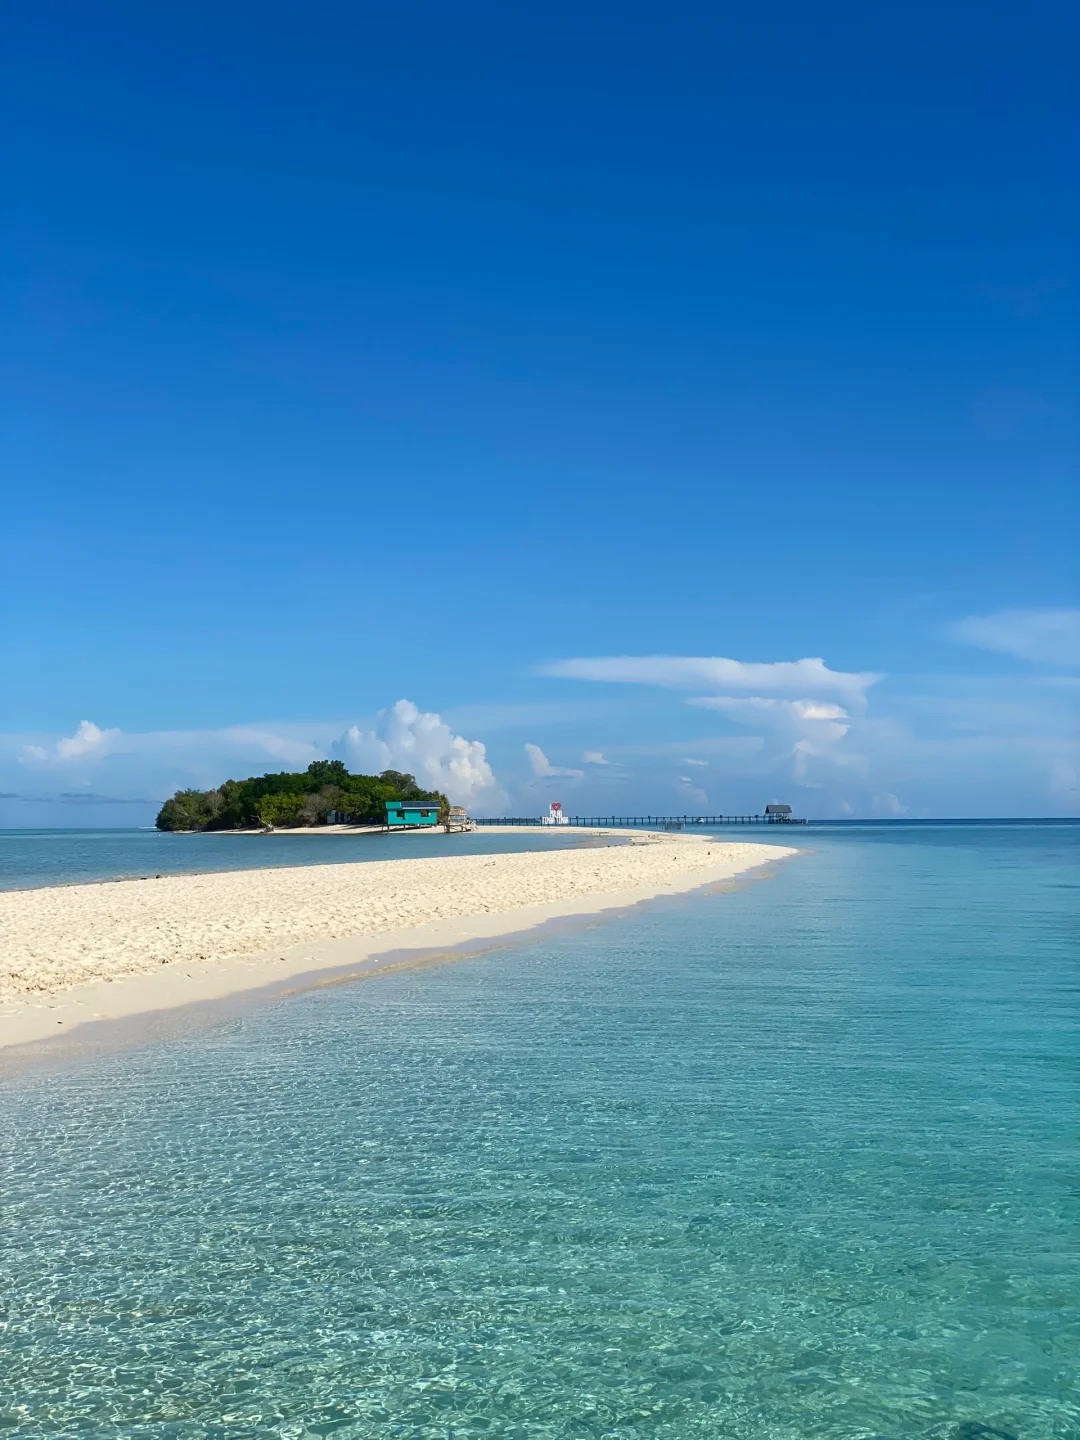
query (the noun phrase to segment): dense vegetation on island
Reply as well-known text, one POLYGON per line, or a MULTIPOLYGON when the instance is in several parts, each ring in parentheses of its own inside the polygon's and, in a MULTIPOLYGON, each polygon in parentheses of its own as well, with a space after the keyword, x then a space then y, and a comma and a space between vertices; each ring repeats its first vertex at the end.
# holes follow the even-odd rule
POLYGON ((387 800, 420 800, 438 803, 444 813, 449 800, 441 793, 421 790, 413 776, 388 769, 378 776, 351 774, 340 760, 316 760, 305 772, 268 774, 242 781, 228 780, 212 791, 181 790, 163 804, 156 821, 157 828, 167 831, 197 831, 258 828, 266 826, 315 826, 326 823, 331 815, 355 823, 384 823, 387 800))

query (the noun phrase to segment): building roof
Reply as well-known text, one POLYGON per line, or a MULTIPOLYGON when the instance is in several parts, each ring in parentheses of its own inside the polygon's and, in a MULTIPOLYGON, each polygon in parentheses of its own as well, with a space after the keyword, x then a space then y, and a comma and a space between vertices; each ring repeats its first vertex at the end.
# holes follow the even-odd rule
POLYGON ((413 810, 430 810, 439 808, 439 802, 435 801, 386 801, 386 807, 388 810, 392 809, 413 810))
POLYGON ((766 804, 765 811, 766 814, 788 814, 792 813, 791 806, 786 804, 766 804))

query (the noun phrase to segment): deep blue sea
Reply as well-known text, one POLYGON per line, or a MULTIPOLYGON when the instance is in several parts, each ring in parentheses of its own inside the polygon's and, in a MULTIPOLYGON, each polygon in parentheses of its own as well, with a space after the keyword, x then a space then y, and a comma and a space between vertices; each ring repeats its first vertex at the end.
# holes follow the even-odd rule
POLYGON ((811 851, 728 893, 692 896, 465 959, 312 991, 162 1042, 0 1085, 0 1433, 116 1440, 661 1440, 1073 1440, 1080 1435, 1080 1209, 1077 825, 861 826, 733 838, 795 841, 811 851))

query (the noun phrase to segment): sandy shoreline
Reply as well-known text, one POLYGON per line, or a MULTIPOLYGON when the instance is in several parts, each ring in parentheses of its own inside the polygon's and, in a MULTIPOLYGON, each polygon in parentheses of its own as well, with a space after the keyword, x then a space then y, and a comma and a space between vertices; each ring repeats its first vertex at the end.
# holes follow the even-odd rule
POLYGON ((615 909, 727 880, 797 852, 787 847, 633 832, 630 842, 614 846, 408 859, 172 876, 138 882, 106 882, 0 893, 0 1048, 71 1034, 75 1027, 210 1001, 334 969, 365 969, 390 952, 448 949, 520 932, 559 918, 615 909))

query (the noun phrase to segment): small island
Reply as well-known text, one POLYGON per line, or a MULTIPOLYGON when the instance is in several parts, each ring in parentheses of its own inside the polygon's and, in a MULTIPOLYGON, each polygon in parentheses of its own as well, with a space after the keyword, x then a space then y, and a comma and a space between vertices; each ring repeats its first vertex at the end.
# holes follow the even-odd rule
POLYGON ((422 790, 412 775, 388 769, 377 776, 350 773, 341 760, 317 760, 301 773, 280 772, 238 781, 230 779, 211 791, 179 790, 163 804, 155 822, 158 830, 180 832, 256 829, 271 827, 313 827, 337 821, 355 824, 384 824, 387 800, 427 801, 439 805, 441 814, 449 813, 449 801, 443 793, 422 790))

